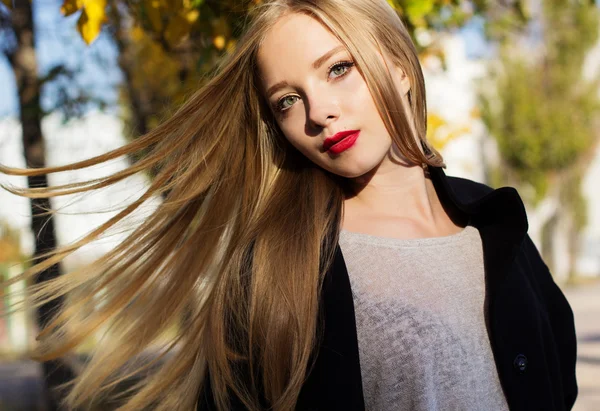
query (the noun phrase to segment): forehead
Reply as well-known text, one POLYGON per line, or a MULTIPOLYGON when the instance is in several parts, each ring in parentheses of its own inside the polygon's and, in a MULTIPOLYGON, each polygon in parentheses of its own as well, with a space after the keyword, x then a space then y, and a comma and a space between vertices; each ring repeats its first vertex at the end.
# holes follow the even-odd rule
POLYGON ((341 45, 338 39, 316 19, 304 14, 295 13, 281 17, 267 33, 257 53, 257 62, 263 81, 276 81, 286 79, 286 74, 300 70, 310 70, 312 62, 335 47, 341 45))

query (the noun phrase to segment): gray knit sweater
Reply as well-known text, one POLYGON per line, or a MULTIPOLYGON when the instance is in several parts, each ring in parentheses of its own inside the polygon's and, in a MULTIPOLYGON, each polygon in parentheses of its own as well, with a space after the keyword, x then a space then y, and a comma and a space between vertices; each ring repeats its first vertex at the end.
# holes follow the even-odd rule
POLYGON ((459 233, 445 237, 418 239, 392 239, 341 230, 340 243, 352 287, 355 308, 361 370, 366 407, 368 411, 410 410, 509 410, 501 388, 487 333, 484 304, 485 286, 481 239, 476 228, 468 226, 459 233))

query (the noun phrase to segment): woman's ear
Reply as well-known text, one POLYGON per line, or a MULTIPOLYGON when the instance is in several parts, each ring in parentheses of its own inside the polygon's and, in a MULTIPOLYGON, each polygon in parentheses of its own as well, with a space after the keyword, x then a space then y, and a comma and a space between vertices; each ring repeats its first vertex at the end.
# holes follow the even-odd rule
POLYGON ((394 63, 394 60, 384 53, 383 55, 380 55, 388 71, 393 78, 393 80, 397 88, 401 90, 403 96, 407 96, 408 92, 409 92, 411 87, 410 80, 408 77, 399 65, 394 63))
POLYGON ((411 87, 410 80, 408 77, 401 68, 397 68, 399 74, 400 82, 400 86, 402 90, 402 94, 405 95, 409 92, 411 87))

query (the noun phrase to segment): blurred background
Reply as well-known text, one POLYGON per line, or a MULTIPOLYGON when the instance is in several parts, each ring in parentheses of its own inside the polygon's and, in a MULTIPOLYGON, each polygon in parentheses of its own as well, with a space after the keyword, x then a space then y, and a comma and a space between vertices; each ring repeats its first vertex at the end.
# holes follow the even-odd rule
MULTIPOLYGON (((529 218, 529 232, 575 311, 579 348, 577 369, 580 391, 575 410, 600 410, 600 167, 600 0, 388 0, 405 22, 420 53, 427 89, 429 138, 444 156, 449 174, 469 178, 497 187, 516 186, 525 202, 529 218)), ((235 48, 247 18, 262 0, 0 0, 0 164, 19 167, 56 166, 102 154, 151 130, 207 80, 219 59, 235 48)), ((76 240, 115 214, 120 207, 141 194, 153 175, 139 175, 96 193, 30 201, 0 190, 0 279, 7 279, 23 271, 27 259, 76 240), (51 221, 39 215, 46 206, 59 212, 51 221)), ((78 364, 72 360, 38 365, 25 357, 48 313, 62 302, 56 300, 38 309, 0 317, 0 410, 57 410, 57 398, 49 389, 67 380, 78 364)), ((121 158, 99 167, 31 179, 0 176, 0 181, 22 187, 38 187, 86 180, 122 169, 137 159, 121 158)), ((72 254, 59 266, 51 267, 36 280, 42 281, 96 259, 126 235, 115 233, 72 254)), ((76 352, 83 358, 96 341, 89 341, 76 352)), ((0 302, 0 312, 15 301, 6 299, 0 302)), ((143 212, 150 212, 160 199, 149 202, 143 212)), ((23 289, 25 284, 14 284, 11 291, 23 289)))

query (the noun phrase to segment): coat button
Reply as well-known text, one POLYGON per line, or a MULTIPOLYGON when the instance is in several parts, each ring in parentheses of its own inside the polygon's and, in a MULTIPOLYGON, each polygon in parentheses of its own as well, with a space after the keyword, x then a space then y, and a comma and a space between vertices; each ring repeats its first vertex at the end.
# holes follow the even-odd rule
POLYGON ((527 358, 526 356, 522 354, 518 354, 514 360, 513 365, 518 374, 524 374, 527 368, 528 362, 527 358))

